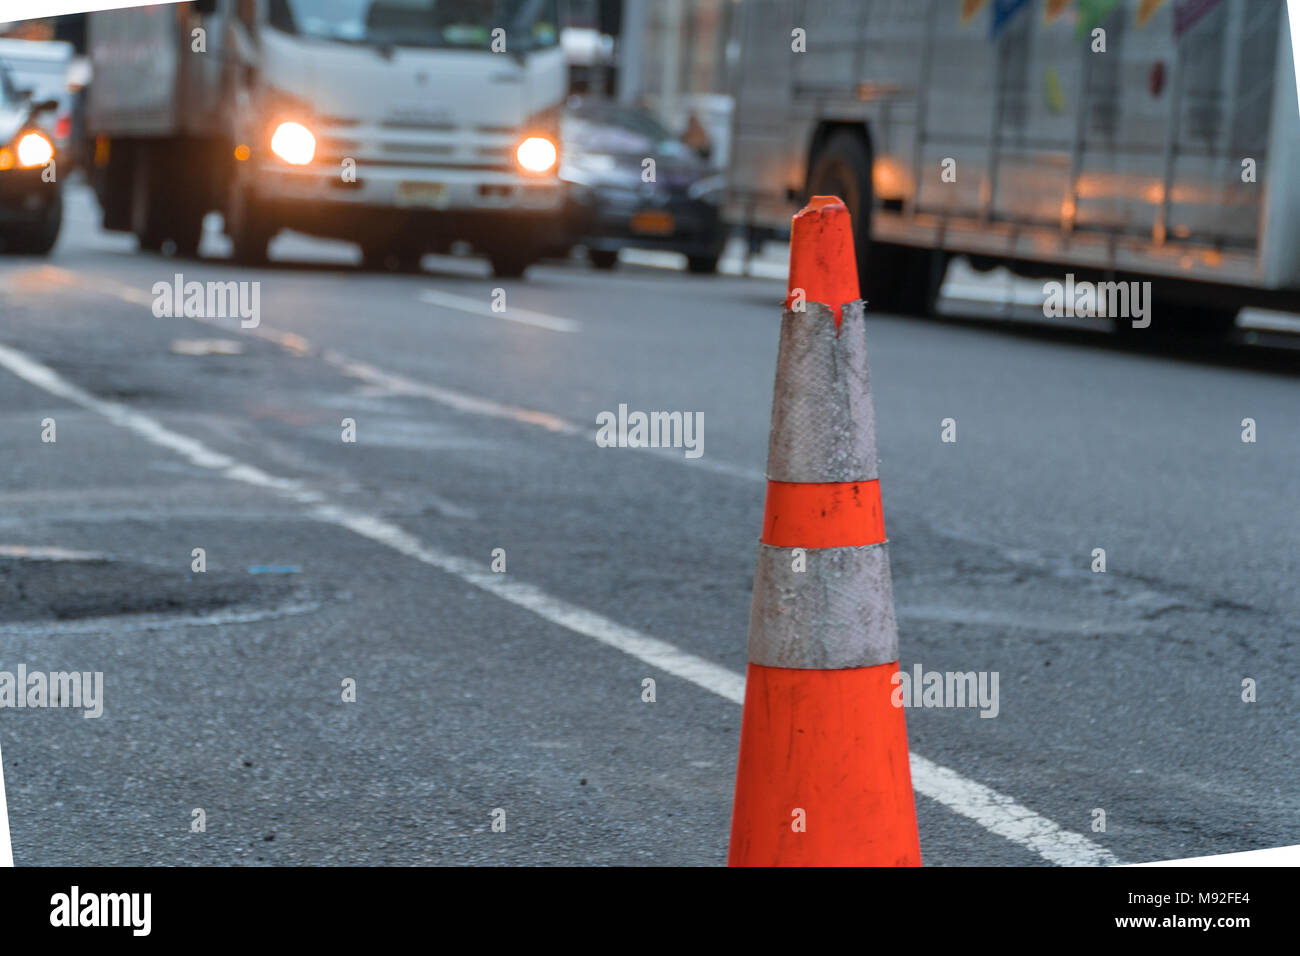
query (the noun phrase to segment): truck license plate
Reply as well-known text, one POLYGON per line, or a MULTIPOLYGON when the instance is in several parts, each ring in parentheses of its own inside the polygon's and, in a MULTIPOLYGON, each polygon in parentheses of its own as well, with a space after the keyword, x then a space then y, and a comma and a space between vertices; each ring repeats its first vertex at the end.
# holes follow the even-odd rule
POLYGON ((630 226, 634 233, 646 235, 669 235, 673 233, 675 226, 674 216, 667 212, 654 210, 637 212, 632 218, 630 226))
POLYGON ((398 205, 407 206, 434 207, 440 207, 446 203, 446 184, 417 181, 403 181, 398 183, 396 198, 398 205))

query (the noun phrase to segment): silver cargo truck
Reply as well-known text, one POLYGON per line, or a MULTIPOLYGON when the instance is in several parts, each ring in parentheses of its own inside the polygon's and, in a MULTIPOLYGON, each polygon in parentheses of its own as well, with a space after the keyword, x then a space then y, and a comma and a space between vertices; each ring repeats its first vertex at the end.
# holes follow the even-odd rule
POLYGON ((853 212, 863 293, 877 310, 926 311, 933 306, 948 258, 962 253, 981 271, 1005 264, 1020 275, 1098 281, 1151 280, 1156 328, 1221 333, 1244 305, 1300 311, 1300 111, 1287 5, 1277 0, 740 0, 731 50, 735 106, 728 217, 759 235, 787 228, 790 214, 810 194, 839 193, 853 212))

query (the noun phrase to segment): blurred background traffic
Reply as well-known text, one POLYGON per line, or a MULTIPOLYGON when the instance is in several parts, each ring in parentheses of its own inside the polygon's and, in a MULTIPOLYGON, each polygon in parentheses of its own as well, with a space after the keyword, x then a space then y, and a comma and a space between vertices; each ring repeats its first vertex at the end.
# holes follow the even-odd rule
MULTIPOLYGON (((200 2, 0 24, 0 73, 14 128, 38 130, 55 149, 64 179, 78 170, 94 186, 106 228, 134 232, 144 250, 194 255, 206 213, 222 212, 237 260, 264 261, 267 243, 283 226, 360 241, 367 265, 412 269, 425 252, 475 249, 488 257, 499 275, 517 275, 539 257, 585 253, 597 268, 613 268, 620 249, 637 246, 683 253, 692 271, 713 272, 726 236, 721 218, 730 99, 717 93, 686 96, 676 83, 679 67, 649 68, 660 52, 646 46, 667 41, 673 57, 709 58, 716 50, 687 50, 691 43, 721 44, 729 4, 707 3, 688 26, 683 5, 672 22, 660 22, 652 4, 633 3, 629 41, 623 0, 402 4, 276 0, 270 3, 200 2), (699 25, 707 24, 713 39, 699 37, 699 25)), ((57 231, 56 208, 42 209, 47 236, 57 231)))
MULTIPOLYGON (((979 273, 1129 283, 1155 279, 1156 334, 1220 338, 1234 329, 1241 309, 1300 310, 1300 185, 1280 172, 1300 161, 1295 68, 1287 11, 1281 2, 1068 3, 858 4, 832 0, 791 6, 770 0, 196 0, 1 25, 0 70, 14 174, 4 178, 1 236, 11 252, 48 252, 58 236, 61 188, 25 189, 24 181, 56 154, 62 178, 93 186, 104 229, 135 234, 141 250, 193 257, 206 227, 225 232, 237 263, 265 264, 271 241, 284 230, 354 242, 368 268, 415 272, 427 253, 477 254, 501 277, 518 277, 543 257, 580 257, 601 270, 665 255, 694 273, 714 273, 728 248, 743 271, 788 234, 788 217, 810 194, 840 194, 853 214, 864 295, 879 310, 933 313, 954 259, 968 287, 979 273)), ((1131 308, 1116 299, 1091 314, 1127 327, 1131 308)), ((1023 283, 1003 301, 1045 299, 1023 283)))

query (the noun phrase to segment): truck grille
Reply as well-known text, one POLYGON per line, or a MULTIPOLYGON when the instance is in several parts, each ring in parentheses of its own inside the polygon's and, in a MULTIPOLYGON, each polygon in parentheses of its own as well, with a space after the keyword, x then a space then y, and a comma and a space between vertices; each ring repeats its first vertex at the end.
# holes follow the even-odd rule
POLYGON ((372 123, 333 121, 322 125, 318 133, 318 164, 335 165, 347 158, 355 160, 359 168, 375 167, 449 168, 496 171, 514 171, 513 155, 517 133, 513 128, 391 121, 372 123))

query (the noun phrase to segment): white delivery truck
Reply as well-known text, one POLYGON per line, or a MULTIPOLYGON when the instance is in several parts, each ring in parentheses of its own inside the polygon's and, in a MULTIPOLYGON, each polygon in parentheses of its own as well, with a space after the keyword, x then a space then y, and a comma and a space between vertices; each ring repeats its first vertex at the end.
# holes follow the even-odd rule
POLYGON ((886 0, 739 0, 731 49, 735 97, 728 217, 760 235, 788 228, 790 214, 809 194, 839 193, 853 213, 863 294, 880 310, 925 311, 933 306, 948 258, 961 253, 980 271, 1004 264, 1019 274, 1060 280, 1067 274, 1094 284, 1150 280, 1155 324, 1167 331, 1222 332, 1243 305, 1300 311, 1300 114, 1291 26, 1283 0, 886 0))
POLYGON ((95 179, 107 229, 132 231, 145 249, 160 249, 168 240, 184 255, 196 250, 205 213, 220 209, 238 261, 264 261, 270 239, 282 228, 358 242, 368 262, 389 267, 416 268, 421 255, 467 241, 491 260, 496 275, 517 276, 556 239, 565 196, 557 175, 559 118, 568 83, 555 0, 196 0, 89 14, 87 43, 94 70, 87 125, 95 141, 95 179))

